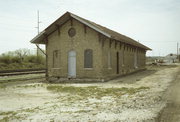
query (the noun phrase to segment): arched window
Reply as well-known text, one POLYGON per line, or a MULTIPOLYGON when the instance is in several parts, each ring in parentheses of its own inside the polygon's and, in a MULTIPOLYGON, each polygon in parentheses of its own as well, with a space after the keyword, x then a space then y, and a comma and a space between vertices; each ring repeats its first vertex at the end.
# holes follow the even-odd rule
POLYGON ((92 49, 86 49, 84 52, 84 68, 93 68, 93 53, 92 49))

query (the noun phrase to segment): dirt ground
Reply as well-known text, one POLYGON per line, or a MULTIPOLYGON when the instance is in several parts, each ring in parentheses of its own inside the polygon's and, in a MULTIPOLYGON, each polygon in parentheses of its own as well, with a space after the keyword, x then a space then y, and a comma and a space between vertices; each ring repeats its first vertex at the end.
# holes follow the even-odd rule
POLYGON ((167 102, 167 105, 162 111, 159 118, 159 122, 180 122, 180 69, 175 79, 166 92, 164 96, 164 100, 168 101, 167 102))
MULTIPOLYGON (((170 99, 168 103, 174 103, 172 104, 167 104, 174 107, 173 111, 179 115, 179 111, 175 109, 179 104, 179 99, 175 100, 173 99, 178 97, 171 95, 164 96, 164 94, 168 88, 171 84, 177 84, 174 86, 178 86, 178 80, 176 80, 180 77, 176 75, 179 73, 180 66, 148 66, 147 70, 122 77, 108 82, 102 83, 69 83, 55 84, 43 83, 41 79, 35 80, 24 80, 18 81, 17 79, 12 82, 12 78, 10 76, 11 82, 4 83, 1 79, 0 86, 0 121, 48 121, 94 121, 106 121, 139 122, 143 121, 150 122, 156 122, 160 112, 163 111, 158 120, 166 120, 165 116, 168 114, 166 109, 171 110, 171 108, 166 107, 166 98, 170 99)), ((168 92, 168 94, 176 94, 173 92, 168 92)), ((8 77, 6 77, 7 82, 8 81, 8 77)), ((174 85, 170 86, 173 87, 174 85)))

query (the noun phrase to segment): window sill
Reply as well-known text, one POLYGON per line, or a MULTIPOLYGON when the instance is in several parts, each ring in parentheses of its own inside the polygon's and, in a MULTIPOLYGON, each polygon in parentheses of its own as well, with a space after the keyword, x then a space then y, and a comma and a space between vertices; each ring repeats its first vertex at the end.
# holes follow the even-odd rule
POLYGON ((112 70, 112 67, 111 67, 109 68, 108 69, 108 70, 112 70))

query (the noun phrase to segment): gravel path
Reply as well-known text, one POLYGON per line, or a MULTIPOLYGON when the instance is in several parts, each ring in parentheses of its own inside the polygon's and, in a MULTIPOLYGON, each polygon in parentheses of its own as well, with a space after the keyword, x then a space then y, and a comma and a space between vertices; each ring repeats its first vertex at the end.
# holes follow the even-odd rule
POLYGON ((162 112, 159 118, 159 122, 180 122, 180 68, 179 71, 177 74, 176 78, 173 82, 171 86, 168 90, 165 96, 165 100, 167 100, 167 105, 162 112))

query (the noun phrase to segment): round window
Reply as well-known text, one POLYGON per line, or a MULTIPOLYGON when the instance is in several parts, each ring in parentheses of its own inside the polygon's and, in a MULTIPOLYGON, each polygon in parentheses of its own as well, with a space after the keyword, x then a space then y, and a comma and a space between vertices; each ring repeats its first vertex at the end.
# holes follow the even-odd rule
POLYGON ((77 31, 73 28, 70 28, 68 31, 68 35, 71 37, 75 36, 76 32, 77 31))

